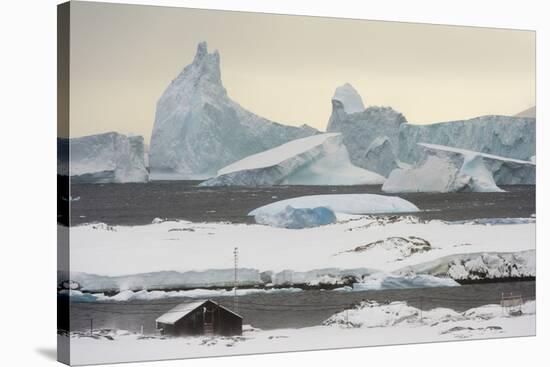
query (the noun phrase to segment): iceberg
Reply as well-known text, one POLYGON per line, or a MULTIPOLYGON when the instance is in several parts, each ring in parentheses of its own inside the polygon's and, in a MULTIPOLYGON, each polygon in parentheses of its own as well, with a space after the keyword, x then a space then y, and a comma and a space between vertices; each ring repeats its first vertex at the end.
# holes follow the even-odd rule
POLYGON ((382 190, 386 192, 453 192, 460 191, 483 192, 503 192, 496 184, 535 184, 536 168, 535 163, 462 149, 439 145, 418 143, 425 151, 425 160, 415 167, 394 170, 384 184, 382 190))
POLYGON ((399 129, 402 124, 406 124, 407 120, 402 114, 389 107, 379 107, 373 106, 366 109, 358 109, 359 104, 350 102, 361 98, 349 83, 345 90, 349 92, 343 97, 337 97, 343 94, 342 87, 338 88, 332 101, 332 112, 327 125, 327 132, 340 132, 343 137, 343 142, 347 149, 352 163, 357 166, 380 174, 386 177, 397 165, 399 129), (348 107, 353 106, 357 108, 348 107))
POLYGON ((514 159, 495 155, 447 146, 421 143, 419 145, 425 150, 427 154, 434 154, 444 157, 448 157, 462 166, 461 170, 463 173, 475 178, 478 186, 474 191, 492 191, 496 184, 503 185, 526 184, 535 184, 536 178, 536 165, 531 159, 527 160, 514 159))
POLYGON ((354 87, 350 83, 345 83, 344 85, 337 87, 333 96, 332 100, 339 101, 343 106, 345 112, 349 114, 364 111, 365 109, 363 102, 361 97, 354 87))
POLYGON ((385 178, 377 174, 355 166, 351 163, 346 149, 342 143, 342 138, 339 133, 327 133, 294 140, 269 150, 249 156, 219 170, 217 176, 201 183, 200 186, 224 186, 233 185, 248 186, 271 185, 345 185, 368 184, 381 184, 385 178))
POLYGON ((535 118, 490 115, 478 117, 468 120, 437 123, 424 125, 402 124, 399 129, 399 159, 406 163, 414 164, 422 160, 425 153, 418 143, 426 143, 459 148, 493 155, 521 160, 527 160, 535 154, 536 140, 536 122, 535 118))
POLYGON ((460 171, 450 159, 433 156, 429 156, 422 164, 417 167, 407 168, 400 168, 393 170, 382 187, 383 192, 394 193, 417 192, 435 192, 442 193, 447 192, 466 191, 470 182, 470 177, 460 174, 460 171))
POLYGON ((145 162, 144 139, 140 136, 128 136, 113 132, 68 139, 58 139, 58 171, 62 174, 71 176, 72 182, 100 183, 109 183, 146 182, 148 178, 148 172, 145 162), (66 154, 68 149, 71 154, 66 154), (65 160, 69 157, 70 161, 65 160))
POLYGON ((317 195, 305 196, 278 201, 253 210, 248 214, 249 216, 266 215, 273 215, 284 211, 287 206, 295 208, 308 208, 325 207, 331 209, 334 213, 355 214, 399 213, 416 212, 420 210, 417 207, 408 201, 398 197, 372 194, 335 194, 331 195, 317 195))
POLYGON ((229 98, 221 80, 220 57, 218 52, 208 53, 206 43, 202 42, 198 46, 194 59, 168 86, 157 103, 149 153, 149 163, 152 179, 202 179, 214 176, 217 170, 243 158, 274 147, 295 139, 316 134, 318 131, 306 125, 299 127, 287 126, 268 120, 246 110, 229 98))
POLYGON ((259 214, 255 216, 256 223, 277 227, 293 229, 298 229, 315 227, 335 223, 337 218, 332 210, 326 207, 306 208, 294 208, 291 206, 287 206, 283 211, 269 214, 259 214))

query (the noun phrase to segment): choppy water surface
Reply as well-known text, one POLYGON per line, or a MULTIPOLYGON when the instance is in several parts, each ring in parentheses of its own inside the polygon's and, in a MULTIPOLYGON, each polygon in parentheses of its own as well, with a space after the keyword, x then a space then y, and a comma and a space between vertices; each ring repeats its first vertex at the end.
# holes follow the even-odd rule
MULTIPOLYGON (((138 184, 71 184, 71 196, 79 199, 71 202, 71 217, 72 225, 98 221, 113 225, 132 225, 149 224, 156 217, 182 219, 199 222, 208 221, 253 222, 253 218, 247 217, 247 213, 256 208, 276 201, 305 195, 363 193, 385 194, 381 191, 381 186, 282 186, 254 188, 236 187, 197 187, 198 181, 169 181, 138 184)), ((506 193, 445 193, 441 194, 425 193, 391 194, 410 201, 423 211, 413 214, 425 219, 462 220, 467 219, 484 218, 528 217, 535 212, 535 186, 526 185, 505 186, 506 193)))
MULTIPOLYGON (((407 301, 409 305, 426 310, 438 307, 450 308, 459 312, 486 304, 499 304, 502 293, 520 295, 526 300, 535 299, 535 281, 530 281, 519 282, 467 285, 455 287, 351 292, 313 290, 293 293, 254 294, 238 297, 238 312, 243 316, 244 324, 250 324, 261 329, 295 328, 319 325, 333 314, 348 309, 355 303, 365 300, 374 300, 380 302, 407 301)), ((86 330, 90 328, 91 319, 95 328, 116 328, 138 332, 143 324, 145 333, 155 333, 155 319, 179 303, 193 301, 188 298, 174 298, 156 301, 104 302, 82 303, 72 303, 70 308, 71 322, 71 330, 86 330)), ((233 310, 233 297, 218 297, 212 299, 233 310)))

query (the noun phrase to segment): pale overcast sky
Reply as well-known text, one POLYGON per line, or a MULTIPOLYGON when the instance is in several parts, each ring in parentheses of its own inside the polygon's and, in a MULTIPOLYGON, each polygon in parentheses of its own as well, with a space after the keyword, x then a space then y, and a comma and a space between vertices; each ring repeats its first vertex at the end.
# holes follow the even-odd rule
POLYGON ((207 41, 210 52, 216 49, 220 51, 222 79, 230 97, 247 109, 259 115, 284 124, 298 125, 305 123, 324 131, 331 111, 331 98, 336 87, 346 82, 351 83, 362 96, 365 106, 376 105, 390 106, 403 113, 410 123, 429 123, 469 118, 487 114, 514 114, 535 105, 535 32, 524 31, 296 16, 290 16, 164 7, 72 2, 71 14, 71 137, 110 131, 142 134, 148 144, 154 120, 155 104, 166 87, 192 59, 199 41, 207 41))

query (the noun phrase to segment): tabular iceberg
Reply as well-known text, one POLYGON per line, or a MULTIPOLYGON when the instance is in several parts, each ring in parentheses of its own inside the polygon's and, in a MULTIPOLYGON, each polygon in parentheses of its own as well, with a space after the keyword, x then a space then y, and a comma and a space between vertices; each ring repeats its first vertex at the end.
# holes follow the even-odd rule
POLYGON ((207 43, 199 43, 194 60, 171 82, 157 103, 155 120, 150 144, 149 161, 152 179, 201 179, 214 176, 217 170, 229 164, 245 157, 277 146, 291 140, 316 134, 317 130, 305 125, 298 127, 285 126, 265 119, 246 110, 229 98, 221 80, 219 52, 207 53, 207 43))
POLYGON ((64 175, 70 175, 73 182, 106 183, 146 182, 148 178, 148 173, 145 162, 144 141, 142 136, 128 136, 113 132, 100 134, 68 139, 58 139, 58 171, 64 175), (70 162, 65 161, 68 155, 66 150, 70 150, 70 162))
POLYGON ((288 184, 289 185, 344 185, 367 184, 380 184, 384 182, 384 177, 351 164, 346 148, 342 143, 342 137, 337 133, 327 133, 294 140, 269 150, 249 156, 219 170, 217 176, 202 183, 201 186, 226 186, 230 185, 251 186, 288 184))
POLYGON ((418 147, 418 143, 428 143, 455 147, 483 153, 522 160, 528 160, 535 154, 536 140, 535 136, 536 128, 536 119, 528 118, 492 115, 473 118, 469 120, 437 123, 426 125, 402 124, 399 129, 399 159, 404 162, 413 164, 422 160, 424 150, 418 147))

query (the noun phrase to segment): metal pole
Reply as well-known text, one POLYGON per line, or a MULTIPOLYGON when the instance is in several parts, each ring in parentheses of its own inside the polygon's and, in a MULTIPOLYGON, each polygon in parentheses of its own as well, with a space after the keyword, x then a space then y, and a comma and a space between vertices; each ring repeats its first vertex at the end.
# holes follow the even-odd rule
POLYGON ((91 318, 90 321, 90 334, 93 335, 93 318, 91 318))
POLYGON ((236 313, 238 313, 238 302, 237 293, 238 273, 238 247, 235 247, 234 250, 234 304, 233 306, 236 313))

